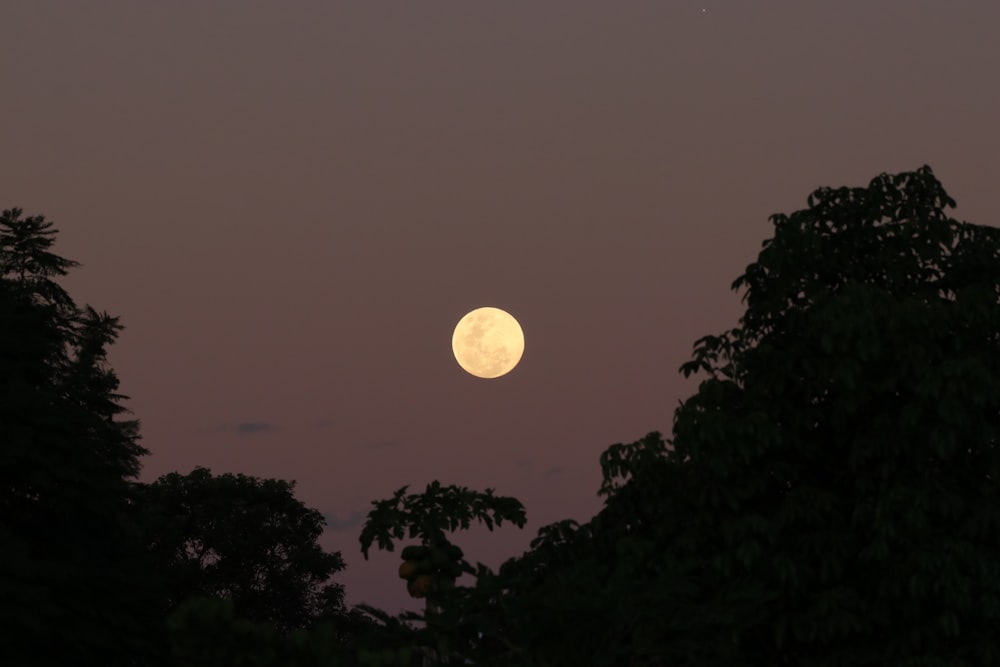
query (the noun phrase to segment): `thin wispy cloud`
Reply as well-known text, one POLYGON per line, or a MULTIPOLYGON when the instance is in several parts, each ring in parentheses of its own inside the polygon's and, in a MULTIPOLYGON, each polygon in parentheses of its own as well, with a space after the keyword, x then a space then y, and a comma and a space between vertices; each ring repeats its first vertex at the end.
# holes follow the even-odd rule
MULTIPOLYGON (((202 434, 217 433, 228 433, 240 436, 246 436, 279 430, 279 424, 264 420, 247 420, 234 423, 225 423, 202 429, 198 432, 202 434)), ((297 426, 291 424, 291 430, 306 429, 326 429, 335 426, 338 422, 333 419, 325 418, 302 423, 297 426)), ((287 430, 290 426, 284 425, 280 429, 287 430)), ((374 443, 377 444, 390 444, 388 443, 374 443)))
POLYGON ((271 431, 275 428, 274 424, 268 422, 258 421, 238 422, 234 428, 236 435, 248 435, 271 431))
POLYGON ((339 518, 337 514, 333 513, 324 513, 324 517, 327 529, 336 532, 340 532, 352 529, 360 525, 368 514, 363 511, 358 510, 350 512, 345 518, 339 518))

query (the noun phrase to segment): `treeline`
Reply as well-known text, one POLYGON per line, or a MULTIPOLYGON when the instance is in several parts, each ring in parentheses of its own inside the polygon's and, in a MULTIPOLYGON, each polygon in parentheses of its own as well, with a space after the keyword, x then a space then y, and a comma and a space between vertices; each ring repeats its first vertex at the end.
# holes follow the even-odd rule
POLYGON ((205 471, 166 475, 150 485, 134 482, 142 455, 137 422, 128 420, 104 353, 121 329, 116 318, 74 304, 56 281, 75 264, 52 253, 52 223, 10 209, 0 221, 0 661, 14 665, 480 665, 555 666, 1000 665, 1000 312, 1000 229, 955 221, 946 212, 955 205, 927 166, 912 172, 878 176, 863 188, 821 188, 794 214, 773 216, 774 235, 732 287, 743 292, 747 310, 734 329, 696 341, 693 358, 680 371, 702 378, 697 392, 675 410, 672 439, 653 432, 635 443, 613 445, 601 455, 603 508, 588 522, 563 521, 542 528, 528 551, 494 570, 465 560, 454 536, 473 523, 525 525, 524 507, 514 498, 431 482, 424 490, 375 501, 360 536, 362 551, 400 548, 400 585, 427 602, 426 611, 395 616, 360 604, 349 610, 334 576, 345 568, 341 557, 317 546, 323 517, 296 500, 292 483, 205 471), (472 585, 455 585, 464 572, 472 585))

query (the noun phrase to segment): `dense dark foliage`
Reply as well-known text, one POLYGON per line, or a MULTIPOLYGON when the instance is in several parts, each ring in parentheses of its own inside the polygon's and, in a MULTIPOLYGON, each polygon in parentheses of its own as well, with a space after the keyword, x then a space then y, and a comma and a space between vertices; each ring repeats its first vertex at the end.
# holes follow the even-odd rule
MULTIPOLYGON (((344 563, 316 546, 323 518, 294 499, 291 483, 197 470, 144 485, 126 482, 139 468, 136 422, 120 421, 116 379, 104 363, 104 349, 118 333, 117 320, 74 305, 52 280, 73 265, 47 252, 52 233, 43 219, 4 212, 0 293, 0 587, 0 658, 33 650, 38 664, 122 664, 126 652, 179 665, 299 665, 324 666, 533 665, 657 666, 1000 665, 1000 342, 1000 230, 956 221, 946 214, 954 204, 926 166, 914 172, 876 177, 866 188, 817 189, 803 211, 772 217, 776 232, 732 287, 745 292, 746 311, 736 328, 695 342, 694 357, 680 371, 703 378, 696 393, 676 409, 671 440, 653 432, 635 443, 614 445, 601 455, 603 509, 588 522, 563 521, 542 528, 528 551, 492 571, 481 564, 437 562, 425 612, 392 616, 363 604, 347 612, 339 587, 327 581, 344 563), (137 565, 155 563, 162 578, 136 579, 137 565), (470 574, 458 585, 439 572, 470 574)), ((376 501, 360 536, 362 553, 410 538, 410 554, 454 553, 453 533, 473 523, 525 525, 524 508, 515 500, 432 482, 423 492, 376 501)))
POLYGON ((212 475, 208 469, 197 467, 188 476, 170 472, 148 485, 137 485, 136 500, 143 514, 144 538, 167 582, 169 612, 190 598, 208 596, 231 601, 237 617, 270 625, 282 632, 308 627, 316 621, 344 614, 343 589, 330 578, 345 567, 340 554, 325 553, 317 542, 325 522, 320 512, 308 508, 294 497, 294 483, 235 474, 212 475))
POLYGON ((146 450, 139 445, 138 421, 126 419, 116 375, 107 364, 106 352, 122 328, 115 317, 76 305, 56 280, 78 265, 51 252, 56 230, 43 216, 25 217, 15 208, 0 215, 0 665, 131 665, 190 664, 206 646, 219 647, 222 636, 209 624, 190 623, 204 609, 227 603, 235 633, 255 628, 270 637, 281 659, 340 652, 357 636, 369 633, 375 624, 366 615, 344 609, 342 588, 328 579, 344 567, 339 554, 325 554, 316 542, 322 530, 323 517, 292 497, 293 484, 234 475, 213 476, 201 467, 185 477, 174 472, 147 486, 134 481, 146 450), (315 633, 307 643, 291 637, 291 630, 308 628, 315 633))
POLYGON ((774 218, 776 234, 733 287, 746 287, 747 312, 736 330, 701 340, 684 372, 707 371, 711 376, 676 415, 673 460, 690 460, 702 471, 701 488, 682 511, 702 520, 692 524, 693 552, 712 564, 694 580, 710 596, 752 585, 753 605, 725 628, 735 630, 727 650, 747 664, 996 664, 1000 657, 1000 486, 1000 306, 1000 230, 953 221, 944 211, 954 204, 926 166, 916 172, 875 178, 868 188, 820 189, 811 196, 808 210, 774 218))
POLYGON ((41 216, 23 218, 15 208, 0 215, 0 655, 11 656, 12 664, 129 664, 132 658, 157 651, 155 619, 148 610, 156 592, 143 583, 147 564, 129 512, 127 478, 136 475, 144 449, 138 445, 137 421, 117 419, 123 413, 116 375, 105 363, 105 352, 120 328, 116 319, 87 307, 79 308, 54 280, 76 265, 49 252, 56 230, 41 216))

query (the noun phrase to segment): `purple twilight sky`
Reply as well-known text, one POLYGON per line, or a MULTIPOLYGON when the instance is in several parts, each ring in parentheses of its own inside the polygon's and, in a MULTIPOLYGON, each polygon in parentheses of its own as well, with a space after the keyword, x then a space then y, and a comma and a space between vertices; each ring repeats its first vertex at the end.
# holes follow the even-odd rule
POLYGON ((568 518, 586 521, 599 509, 599 454, 611 444, 670 429, 674 407, 697 389, 677 373, 698 337, 734 326, 743 308, 729 287, 772 233, 768 215, 799 209, 816 186, 865 185, 874 175, 930 165, 959 205, 956 218, 996 225, 1000 169, 999 2, 924 0, 844 1, 426 2, 104 1, 7 0, 0 9, 0 206, 48 216, 60 230, 56 252, 84 264, 63 282, 75 299, 120 316, 126 328, 110 355, 150 453, 141 479, 194 468, 297 480, 297 496, 330 518, 322 544, 345 555, 348 603, 368 602, 392 611, 418 608, 395 575, 398 553, 361 558, 357 535, 371 502, 408 483, 417 491, 433 479, 518 497, 527 507, 529 525, 455 536, 471 560, 494 566, 525 549, 541 525, 568 518), (485 304, 509 310, 524 327, 527 351, 515 371, 494 381, 464 374, 451 355, 451 329, 466 311, 485 304))

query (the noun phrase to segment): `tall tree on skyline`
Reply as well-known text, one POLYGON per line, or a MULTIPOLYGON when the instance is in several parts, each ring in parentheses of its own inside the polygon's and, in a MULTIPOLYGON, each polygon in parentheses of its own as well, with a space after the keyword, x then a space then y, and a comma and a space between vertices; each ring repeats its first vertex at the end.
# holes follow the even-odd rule
POLYGON ((19 664, 130 664, 157 651, 152 585, 146 581, 146 562, 130 517, 128 478, 139 473, 139 457, 147 452, 138 443, 138 421, 118 419, 126 411, 116 375, 106 364, 106 350, 122 329, 116 319, 89 307, 79 308, 56 281, 78 264, 50 252, 56 231, 42 215, 23 218, 18 208, 0 214, 0 501, 0 627, 4 627, 2 652, 19 664))
POLYGON ((1000 644, 994 631, 1000 618, 1000 448, 1000 229, 955 221, 945 212, 955 204, 927 166, 916 171, 876 177, 867 188, 821 188, 811 195, 806 211, 773 216, 775 235, 732 287, 746 289, 747 310, 736 329, 701 339, 683 373, 706 372, 710 377, 676 413, 672 460, 693 462, 707 474, 702 488, 678 501, 700 524, 700 552, 713 564, 699 578, 704 591, 719 595, 752 581, 759 590, 756 604, 734 627, 733 653, 761 663, 781 660, 798 664, 994 664, 1000 661, 1000 644))
MULTIPOLYGON (((315 541, 322 529, 323 517, 294 499, 290 483, 228 475, 214 477, 200 467, 189 476, 167 475, 150 486, 136 482, 142 456, 148 453, 139 443, 139 421, 122 417, 128 413, 116 374, 107 363, 107 351, 123 329, 117 318, 75 302, 57 281, 79 265, 52 252, 58 230, 43 216, 24 216, 16 207, 0 214, 0 651, 0 660, 20 665, 49 664, 154 665, 169 664, 168 640, 194 647, 213 638, 182 623, 183 631, 167 633, 170 612, 186 599, 194 613, 224 596, 243 615, 234 621, 237 632, 247 617, 258 619, 260 633, 310 626, 309 651, 334 652, 374 625, 364 614, 344 610, 342 587, 327 580, 344 566, 339 554, 325 554, 315 541), (197 562, 177 556, 200 547, 197 562)), ((279 637, 274 644, 294 653, 301 641, 279 637)))

